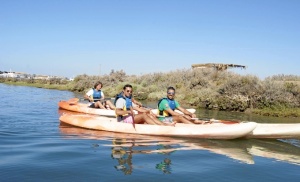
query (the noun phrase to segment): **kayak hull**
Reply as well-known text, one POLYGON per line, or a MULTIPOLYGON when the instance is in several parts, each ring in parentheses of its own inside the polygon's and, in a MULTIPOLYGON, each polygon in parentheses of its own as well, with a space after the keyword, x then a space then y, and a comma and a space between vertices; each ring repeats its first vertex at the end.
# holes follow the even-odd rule
POLYGON ((60 117, 60 121, 71 125, 88 129, 100 130, 107 131, 124 133, 141 134, 147 135, 168 136, 189 137, 196 138, 219 139, 232 139, 244 137, 250 133, 255 129, 257 123, 253 122, 240 123, 228 124, 223 123, 203 124, 185 124, 177 123, 175 127, 173 126, 152 125, 144 124, 132 124, 117 122, 116 118, 110 118, 101 116, 83 115, 64 114, 60 117))
POLYGON ((255 129, 246 136, 248 138, 293 138, 300 137, 300 123, 292 123, 286 124, 282 123, 278 124, 272 123, 271 124, 265 123, 258 123, 255 129))
POLYGON ((109 117, 115 116, 115 110, 101 109, 93 108, 89 107, 89 104, 81 103, 76 103, 65 101, 60 101, 58 104, 59 108, 64 109, 70 111, 84 113, 98 115, 107 116, 111 116, 109 117))

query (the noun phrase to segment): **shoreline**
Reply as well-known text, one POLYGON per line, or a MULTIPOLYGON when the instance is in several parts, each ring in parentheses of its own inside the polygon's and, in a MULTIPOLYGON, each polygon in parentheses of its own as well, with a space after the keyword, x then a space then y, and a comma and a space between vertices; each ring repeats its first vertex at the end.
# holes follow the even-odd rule
MULTIPOLYGON (((296 118, 300 117, 300 108, 279 108, 275 109, 267 108, 268 107, 261 109, 252 109, 248 108, 244 113, 255 114, 264 116, 279 117, 283 118, 287 118, 291 117, 292 118, 296 118)), ((65 85, 51 84, 32 83, 18 82, 19 81, 13 82, 9 82, 5 81, 7 82, 1 82, 1 83, 9 85, 21 86, 25 86, 32 87, 48 89, 63 90, 73 92, 71 89, 70 85, 66 84, 65 85)), ((195 108, 201 108, 210 110, 210 109, 203 107, 198 106, 198 107, 195 108)), ((185 105, 189 105, 188 103, 182 102, 185 105)), ((154 100, 148 99, 149 101, 153 101, 154 100)), ((235 112, 239 112, 243 113, 244 112, 238 111, 235 112)), ((83 93, 81 92, 76 92, 79 93, 83 93)), ((231 112, 233 111, 229 111, 227 112, 231 112)), ((218 110, 220 109, 215 109, 218 110)))

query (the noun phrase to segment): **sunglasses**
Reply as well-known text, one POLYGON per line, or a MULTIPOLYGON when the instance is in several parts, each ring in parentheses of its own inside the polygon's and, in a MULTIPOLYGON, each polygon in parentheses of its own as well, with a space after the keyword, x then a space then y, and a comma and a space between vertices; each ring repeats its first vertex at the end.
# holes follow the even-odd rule
POLYGON ((132 90, 126 90, 127 93, 132 93, 132 90))
POLYGON ((175 95, 175 92, 167 92, 168 95, 175 95))

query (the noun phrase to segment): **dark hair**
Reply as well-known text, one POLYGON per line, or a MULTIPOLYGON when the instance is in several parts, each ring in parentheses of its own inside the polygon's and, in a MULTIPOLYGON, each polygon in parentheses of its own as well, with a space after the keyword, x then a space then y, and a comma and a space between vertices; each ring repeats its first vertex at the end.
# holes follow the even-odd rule
POLYGON ((94 88, 95 90, 97 86, 101 84, 101 89, 103 86, 102 82, 98 81, 94 84, 94 88))
POLYGON ((124 90, 128 87, 132 88, 132 85, 128 84, 127 84, 123 87, 123 91, 124 90))
POLYGON ((169 90, 173 90, 175 93, 175 88, 171 86, 167 88, 167 92, 169 90))

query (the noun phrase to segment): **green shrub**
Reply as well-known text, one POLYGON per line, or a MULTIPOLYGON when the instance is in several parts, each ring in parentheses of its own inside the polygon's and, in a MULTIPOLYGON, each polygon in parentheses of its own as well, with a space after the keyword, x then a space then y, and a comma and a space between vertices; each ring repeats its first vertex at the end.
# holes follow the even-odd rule
MULTIPOLYGON (((229 71, 217 71, 213 69, 183 69, 162 73, 151 73, 140 75, 127 75, 123 70, 117 71, 112 70, 109 74, 98 76, 79 75, 71 82, 59 79, 52 79, 47 81, 43 80, 25 79, 22 84, 46 88, 65 89, 76 92, 86 92, 93 87, 95 82, 100 81, 103 83, 103 91, 107 97, 113 97, 122 91, 125 84, 129 84, 133 85, 134 93, 134 97, 139 100, 144 100, 157 101, 161 98, 166 96, 167 87, 172 86, 176 88, 176 98, 181 104, 199 107, 204 107, 208 109, 214 109, 236 111, 244 111, 248 109, 252 110, 257 113, 265 114, 274 112, 279 116, 284 114, 277 112, 281 110, 289 114, 286 115, 296 115, 300 112, 293 113, 288 108, 298 109, 300 106, 300 76, 288 75, 277 75, 261 80, 256 76, 250 75, 239 75, 229 71)), ((21 81, 11 78, 0 78, 0 82, 17 84, 21 81)))

